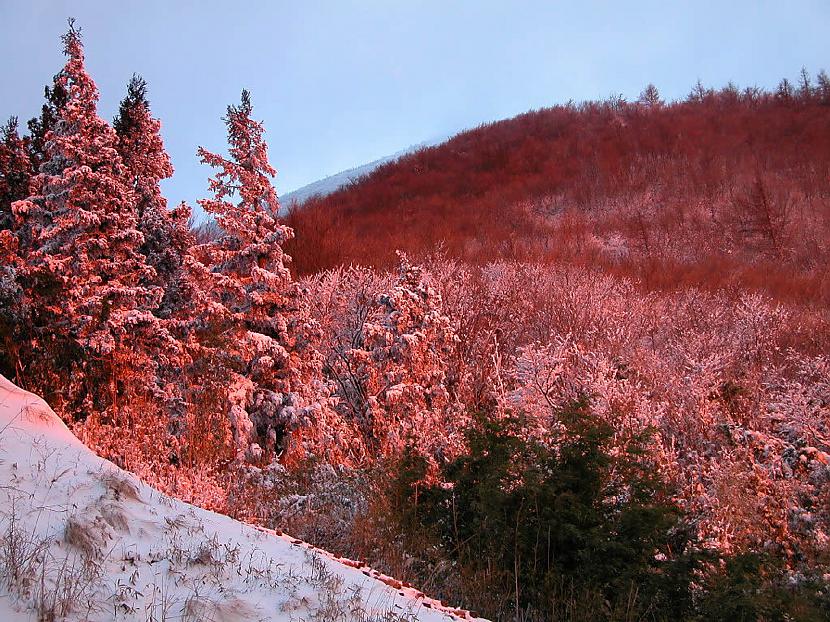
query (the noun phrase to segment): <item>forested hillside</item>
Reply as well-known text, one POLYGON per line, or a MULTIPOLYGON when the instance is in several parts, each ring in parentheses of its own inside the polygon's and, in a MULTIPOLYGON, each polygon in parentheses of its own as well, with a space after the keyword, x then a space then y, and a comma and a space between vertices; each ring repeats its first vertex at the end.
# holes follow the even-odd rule
POLYGON ((617 273, 634 276, 656 286, 695 285, 717 287, 737 282, 775 295, 827 304, 829 297, 827 244, 830 228, 830 81, 823 70, 814 81, 805 70, 797 86, 784 79, 774 93, 730 85, 717 91, 697 84, 684 101, 665 103, 651 85, 635 103, 618 99, 555 106, 479 127, 386 165, 348 187, 294 209, 287 221, 303 234, 287 246, 297 273, 304 274, 350 262, 386 267, 394 264, 396 248, 419 255, 440 245, 452 256, 479 263, 500 259, 567 261, 604 266, 617 273))

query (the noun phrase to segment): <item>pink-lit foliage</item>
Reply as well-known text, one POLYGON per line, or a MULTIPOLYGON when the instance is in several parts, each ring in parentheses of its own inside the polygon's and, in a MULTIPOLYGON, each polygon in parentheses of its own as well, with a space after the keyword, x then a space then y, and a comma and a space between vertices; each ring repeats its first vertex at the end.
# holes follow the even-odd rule
POLYGON ((325 375, 334 387, 335 411, 356 433, 347 451, 354 464, 370 464, 380 458, 395 457, 407 446, 432 459, 446 459, 458 453, 467 419, 462 405, 454 393, 447 371, 458 341, 449 319, 443 312, 441 296, 422 270, 401 254, 396 280, 361 269, 338 270, 311 281, 308 291, 312 298, 330 301, 321 311, 320 325, 329 328, 321 346, 326 355, 325 375))
MULTIPOLYGON (((466 299, 475 303, 449 318, 458 327, 489 310, 489 329, 464 346, 482 353, 463 366, 462 376, 472 382, 466 395, 475 395, 476 377, 488 374, 497 412, 521 414, 527 436, 555 445, 565 430, 556 418, 566 404, 581 396, 587 397, 593 412, 611 424, 620 447, 637 434, 653 429, 650 451, 655 467, 676 486, 677 502, 693 516, 704 544, 726 551, 757 547, 794 554, 800 541, 825 547, 830 527, 827 510, 819 501, 830 479, 828 368, 826 312, 779 305, 758 295, 735 292, 708 293, 690 288, 670 295, 645 292, 634 282, 608 276, 595 269, 518 264, 489 264, 465 282, 435 279, 453 291, 468 288, 466 299), (519 307, 502 304, 506 300, 515 300, 519 307)), ((438 263, 432 269, 458 274, 458 266, 438 263)))
POLYGON ((117 406, 123 386, 142 375, 142 381, 132 389, 151 399, 159 389, 155 378, 156 363, 147 344, 171 342, 170 337, 150 311, 162 297, 162 290, 152 284, 153 270, 138 250, 144 236, 138 231, 134 191, 117 148, 118 139, 113 129, 97 113, 98 90, 85 69, 83 49, 78 32, 72 26, 63 39, 68 61, 55 81, 68 95, 58 123, 46 135, 45 160, 38 175, 31 180, 31 197, 12 203, 14 240, 5 246, 16 254, 9 262, 18 266, 17 279, 24 300, 38 300, 27 319, 34 325, 30 341, 19 346, 31 349, 29 372, 51 385, 63 371, 49 370, 49 358, 60 347, 69 360, 62 360, 74 381, 61 387, 51 386, 50 397, 68 403, 69 407, 96 410, 95 400, 117 406), (75 356, 83 350, 89 357, 75 356))
POLYGON ((293 282, 286 264, 290 259, 282 252, 282 244, 293 236, 293 231, 277 219, 279 208, 276 193, 270 179, 275 173, 268 161, 263 125, 251 118, 252 106, 249 93, 243 90, 240 106, 229 106, 225 120, 228 129, 229 159, 199 148, 201 161, 219 170, 209 183, 214 198, 199 201, 205 211, 215 217, 221 232, 216 238, 192 247, 192 256, 209 270, 208 305, 218 312, 226 334, 233 335, 222 345, 220 356, 227 361, 233 391, 230 418, 237 451, 252 460, 271 459, 280 454, 300 454, 305 450, 290 433, 300 427, 314 429, 327 389, 320 380, 320 359, 312 343, 318 332, 316 324, 309 319, 302 290, 293 282))
MULTIPOLYGON (((824 494, 830 477, 830 404, 827 379, 828 318, 825 311, 778 303, 755 294, 726 289, 715 293, 689 288, 669 293, 649 292, 640 283, 586 267, 527 263, 497 263, 474 268, 439 254, 427 259, 421 279, 436 290, 427 299, 434 301, 442 329, 432 336, 435 355, 418 358, 400 357, 392 344, 408 342, 384 331, 383 292, 407 290, 392 275, 361 268, 337 269, 306 280, 323 336, 321 348, 328 358, 323 374, 336 382, 337 410, 349 424, 363 422, 367 412, 388 425, 401 418, 382 390, 394 386, 397 373, 412 380, 430 376, 431 364, 437 364, 452 416, 418 419, 418 408, 409 405, 409 416, 428 425, 416 428, 417 442, 428 445, 436 428, 447 439, 470 419, 453 419, 462 413, 489 412, 496 416, 520 415, 526 436, 555 447, 567 430, 557 417, 575 398, 586 397, 593 413, 615 428, 612 451, 622 451, 631 440, 650 432, 649 457, 656 471, 673 484, 677 503, 689 513, 705 546, 731 551, 761 548, 796 556, 803 546, 825 546, 830 527, 824 494)), ((386 433, 384 454, 403 450, 413 439, 386 433)), ((362 437, 378 436, 365 427, 362 437)))

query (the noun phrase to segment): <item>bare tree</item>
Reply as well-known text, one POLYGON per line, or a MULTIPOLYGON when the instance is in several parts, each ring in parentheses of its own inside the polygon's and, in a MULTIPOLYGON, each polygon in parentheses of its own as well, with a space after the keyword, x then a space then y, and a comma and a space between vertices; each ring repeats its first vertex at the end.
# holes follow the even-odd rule
POLYGON ((785 253, 786 230, 790 221, 791 205, 789 193, 784 191, 775 192, 759 173, 749 187, 733 195, 733 202, 737 209, 737 219, 740 233, 750 242, 755 239, 759 245, 765 247, 776 259, 782 259, 785 253))

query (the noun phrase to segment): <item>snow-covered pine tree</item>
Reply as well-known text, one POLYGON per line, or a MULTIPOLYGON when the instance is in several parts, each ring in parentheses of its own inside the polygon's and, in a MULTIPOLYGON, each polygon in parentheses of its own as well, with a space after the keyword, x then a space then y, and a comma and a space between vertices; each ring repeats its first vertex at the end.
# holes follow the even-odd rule
POLYGON ((31 163, 27 150, 27 141, 19 136, 16 117, 12 117, 2 129, 2 136, 0 140, 0 372, 9 377, 17 377, 22 366, 19 351, 19 345, 26 322, 22 290, 17 282, 17 273, 21 260, 17 252, 19 245, 14 232, 14 219, 11 206, 14 201, 24 198, 29 195, 29 184, 32 176, 31 163))
POLYGON ((241 104, 229 106, 224 120, 228 130, 229 158, 200 148, 198 152, 202 162, 218 170, 208 184, 215 198, 198 201, 204 210, 215 217, 221 232, 215 239, 196 247, 193 252, 203 264, 210 267, 214 280, 212 290, 213 302, 223 305, 235 336, 233 351, 225 353, 225 360, 233 369, 235 380, 229 392, 229 415, 238 452, 250 459, 268 458, 284 454, 287 449, 301 451, 299 445, 288 446, 290 432, 314 419, 320 360, 311 340, 317 332, 315 324, 310 320, 298 286, 292 280, 287 264, 291 259, 283 252, 282 245, 293 236, 293 230, 278 221, 279 203, 271 179, 276 172, 269 163, 263 125, 251 118, 252 106, 249 91, 242 91, 241 104))
POLYGON ((54 76, 52 86, 44 87, 45 102, 42 106, 40 115, 29 120, 27 124, 29 131, 30 138, 28 146, 29 155, 32 163, 33 171, 38 172, 41 165, 45 163, 48 159, 46 152, 47 133, 54 129, 59 119, 61 110, 65 105, 69 97, 60 73, 54 76))
POLYGON ((165 410, 170 420, 169 430, 178 436, 184 432, 185 404, 188 400, 189 382, 182 372, 192 361, 189 355, 187 344, 192 325, 194 290, 196 286, 184 264, 184 260, 194 242, 190 227, 191 209, 184 203, 169 211, 159 183, 173 175, 173 168, 160 135, 161 122, 151 115, 146 81, 135 73, 127 85, 127 93, 113 122, 118 139, 117 148, 126 168, 129 185, 135 194, 137 227, 143 238, 140 250, 153 271, 145 275, 149 280, 143 285, 160 288, 163 293, 160 305, 153 311, 164 330, 165 340, 155 340, 149 344, 153 357, 165 363, 157 369, 166 404, 165 410))
POLYGON ((113 126, 118 136, 118 150, 128 173, 129 182, 136 196, 136 207, 138 219, 138 229, 144 238, 140 249, 155 272, 155 281, 151 284, 161 287, 164 293, 164 298, 158 310, 159 317, 168 318, 183 301, 177 299, 181 292, 182 267, 183 259, 194 240, 189 227, 190 211, 185 203, 170 211, 160 189, 160 182, 172 176, 173 168, 164 146, 160 132, 161 124, 159 120, 152 117, 147 96, 147 85, 144 79, 134 74, 127 86, 127 95, 121 102, 118 115, 114 120, 113 126))
POLYGON ((57 122, 45 135, 45 161, 32 183, 33 196, 13 203, 19 252, 25 261, 16 277, 33 306, 30 341, 31 359, 42 359, 41 390, 55 389, 54 401, 68 414, 84 405, 86 413, 117 405, 126 386, 154 388, 151 362, 136 343, 155 331, 156 325, 152 311, 158 304, 161 289, 145 285, 153 280, 153 271, 139 251, 143 238, 137 227, 135 195, 118 152, 116 132, 97 114, 98 89, 84 67, 84 52, 79 32, 71 19, 68 32, 62 37, 67 63, 56 79, 55 89, 66 93, 66 101, 57 111, 57 122))
POLYGON ((1 130, 2 134, 0 138, 0 230, 11 230, 13 225, 13 219, 11 205, 14 201, 26 198, 29 194, 29 185, 32 174, 31 162, 27 150, 28 141, 20 136, 18 132, 18 122, 16 117, 11 117, 1 130))

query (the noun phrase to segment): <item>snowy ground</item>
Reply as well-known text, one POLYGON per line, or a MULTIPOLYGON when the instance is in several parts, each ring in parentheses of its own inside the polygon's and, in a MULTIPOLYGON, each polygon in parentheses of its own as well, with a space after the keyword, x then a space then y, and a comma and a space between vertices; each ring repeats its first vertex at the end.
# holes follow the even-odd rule
POLYGON ((176 620, 222 622, 270 620, 289 621, 444 621, 471 618, 468 613, 446 607, 415 590, 358 563, 340 559, 286 535, 260 530, 165 496, 97 456, 80 443, 41 399, 24 391, 0 376, 0 620, 134 620, 155 621, 176 620))

